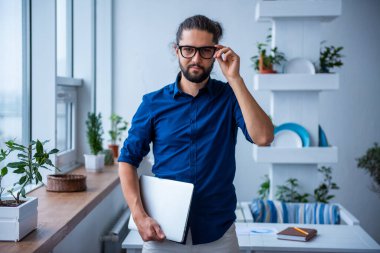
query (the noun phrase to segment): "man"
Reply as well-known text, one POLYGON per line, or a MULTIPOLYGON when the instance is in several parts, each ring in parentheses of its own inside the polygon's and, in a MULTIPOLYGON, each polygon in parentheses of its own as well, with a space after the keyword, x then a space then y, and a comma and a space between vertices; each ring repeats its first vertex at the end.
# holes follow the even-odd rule
POLYGON ((269 118, 252 97, 239 73, 240 58, 232 49, 218 44, 222 34, 222 28, 219 23, 211 20, 204 16, 198 15, 186 19, 180 25, 177 32, 175 49, 181 71, 174 82, 157 91, 145 95, 132 121, 132 125, 119 157, 119 173, 123 192, 144 243, 143 252, 239 252, 234 224, 236 203, 236 196, 233 181, 236 167, 235 158, 235 149, 238 127, 241 128, 247 140, 258 145, 269 145, 273 139, 273 126, 269 118), (144 156, 148 154, 150 142, 153 142, 154 163, 152 171, 157 177, 193 183, 194 191, 190 210, 186 242, 182 244, 168 241, 156 221, 147 215, 142 205, 136 169, 144 156), (210 74, 216 58, 228 83, 224 83, 210 78, 210 74))

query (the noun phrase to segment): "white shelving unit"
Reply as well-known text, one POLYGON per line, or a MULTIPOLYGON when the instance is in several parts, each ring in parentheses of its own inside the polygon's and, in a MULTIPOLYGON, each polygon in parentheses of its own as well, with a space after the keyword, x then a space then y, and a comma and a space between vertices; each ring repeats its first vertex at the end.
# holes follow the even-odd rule
POLYGON ((261 163, 284 164, 307 164, 330 163, 336 163, 338 160, 338 147, 318 147, 296 148, 267 147, 259 147, 254 144, 254 150, 253 154, 255 161, 261 163))
MULTIPOLYGON (((319 92, 339 90, 339 74, 279 74, 255 74, 254 79, 254 91, 271 91, 271 98, 270 113, 275 124, 279 125, 288 122, 293 122, 304 126, 311 136, 311 146, 306 148, 291 148, 259 147, 254 145, 253 154, 254 160, 259 163, 267 163, 271 164, 269 175, 271 181, 269 198, 273 200, 277 185, 283 185, 288 178, 298 178, 301 187, 300 191, 312 193, 319 183, 317 167, 321 163, 336 163, 338 159, 338 147, 318 147, 319 135, 318 129, 319 123, 319 92)), ((272 47, 278 46, 279 51, 284 52, 288 60, 300 57, 304 58, 316 63, 319 59, 321 36, 321 23, 330 21, 337 17, 341 14, 341 0, 288 0, 266 1, 257 2, 255 19, 259 22, 272 22, 272 47)))
POLYGON ((313 74, 315 75, 307 74, 255 74, 254 77, 254 89, 258 91, 320 91, 335 90, 339 89, 339 74, 313 74))

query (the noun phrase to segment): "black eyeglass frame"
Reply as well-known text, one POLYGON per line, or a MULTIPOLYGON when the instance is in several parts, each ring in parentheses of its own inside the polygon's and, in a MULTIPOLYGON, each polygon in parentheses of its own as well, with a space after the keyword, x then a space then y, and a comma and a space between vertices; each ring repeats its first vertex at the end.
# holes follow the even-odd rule
POLYGON ((192 46, 183 45, 181 46, 177 44, 177 46, 183 58, 190 59, 195 56, 198 51, 200 55, 203 59, 212 59, 213 57, 213 56, 218 49, 217 47, 213 46, 196 47, 192 46), (186 47, 190 48, 195 49, 194 54, 191 56, 186 57, 186 56, 183 55, 182 48, 183 48, 186 47), (202 49, 212 49, 214 50, 211 57, 204 57, 202 54, 202 49))

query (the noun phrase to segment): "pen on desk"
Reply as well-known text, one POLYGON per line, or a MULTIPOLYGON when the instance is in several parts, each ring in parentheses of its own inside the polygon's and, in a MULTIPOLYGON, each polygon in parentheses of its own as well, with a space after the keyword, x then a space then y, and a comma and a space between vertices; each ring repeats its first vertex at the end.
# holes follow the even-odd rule
POLYGON ((293 227, 294 229, 306 235, 310 234, 309 233, 299 228, 295 227, 293 227))

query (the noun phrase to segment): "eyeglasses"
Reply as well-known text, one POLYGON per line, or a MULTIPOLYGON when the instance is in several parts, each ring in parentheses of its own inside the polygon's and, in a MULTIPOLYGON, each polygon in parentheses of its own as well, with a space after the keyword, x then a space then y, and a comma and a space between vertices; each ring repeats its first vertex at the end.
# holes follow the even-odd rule
POLYGON ((213 46, 198 47, 188 46, 182 46, 178 45, 178 47, 183 57, 189 59, 195 56, 196 52, 199 51, 201 57, 205 59, 211 59, 216 51, 217 51, 217 48, 213 46))

